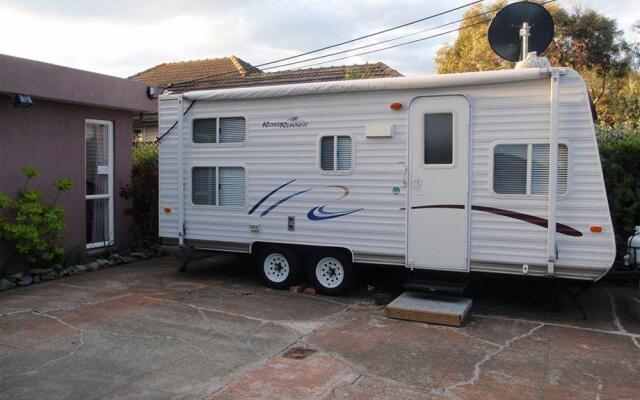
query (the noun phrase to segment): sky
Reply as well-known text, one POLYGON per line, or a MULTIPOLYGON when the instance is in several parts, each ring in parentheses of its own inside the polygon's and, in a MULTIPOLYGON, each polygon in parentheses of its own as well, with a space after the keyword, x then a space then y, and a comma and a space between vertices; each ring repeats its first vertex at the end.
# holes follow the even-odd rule
MULTIPOLYGON (((364 35, 447 10, 472 1, 396 0, 180 0, 0 0, 0 53, 42 61, 122 77, 127 77, 160 63, 222 57, 234 54, 253 66, 364 35)), ((321 66, 350 64, 381 61, 406 75, 434 73, 433 59, 438 47, 455 39, 455 32, 411 45, 325 64, 321 66)), ((640 19, 640 0, 557 0, 565 8, 579 7, 592 8, 617 21, 628 40, 640 40, 640 34, 632 32, 631 25, 640 19)), ((464 11, 462 9, 433 19, 336 49, 332 51, 369 44, 422 30, 459 19, 464 11)), ((386 44, 390 45, 452 29, 455 25, 386 44)), ((382 46, 374 46, 360 51, 375 49, 382 46)))

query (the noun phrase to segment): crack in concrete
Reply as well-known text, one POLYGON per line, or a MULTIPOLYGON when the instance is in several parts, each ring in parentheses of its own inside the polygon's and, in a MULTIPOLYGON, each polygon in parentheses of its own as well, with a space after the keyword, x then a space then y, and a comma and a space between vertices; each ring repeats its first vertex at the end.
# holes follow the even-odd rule
POLYGON ((137 293, 128 292, 118 295, 95 301, 84 302, 76 303, 76 305, 71 307, 56 308, 40 310, 34 308, 18 310, 4 313, 0 314, 0 317, 8 316, 17 314, 28 313, 49 313, 60 312, 73 311, 81 308, 87 306, 95 305, 114 300, 134 295, 137 293))
POLYGON ((624 327, 619 316, 614 296, 609 288, 606 288, 607 293, 610 301, 611 313, 613 320, 614 325, 619 333, 623 334, 630 337, 632 342, 636 347, 636 348, 640 349, 640 343, 638 340, 638 335, 634 335, 629 333, 624 327))
POLYGON ((55 321, 80 333, 79 338, 79 343, 66 354, 49 360, 41 364, 32 370, 16 374, 8 374, 0 376, 0 378, 5 378, 19 376, 30 375, 34 375, 38 373, 40 369, 54 363, 70 357, 74 355, 85 343, 85 330, 77 327, 67 322, 56 316, 45 313, 46 312, 33 311, 34 315, 40 316, 55 320, 55 321))
POLYGON ((636 334, 629 332, 624 332, 616 330, 609 330, 593 328, 590 328, 561 323, 547 322, 537 320, 533 320, 507 317, 491 315, 481 314, 473 314, 473 317, 493 319, 498 319, 502 320, 519 322, 539 324, 543 324, 547 326, 550 326, 566 328, 593 332, 607 334, 630 337, 631 338, 636 338, 640 339, 640 334, 636 334))
POLYGON ((517 335, 508 340, 497 349, 494 351, 488 353, 479 361, 474 366, 474 371, 472 377, 467 380, 454 383, 443 389, 444 394, 456 398, 451 392, 451 390, 468 385, 474 385, 480 377, 482 365, 489 361, 493 357, 501 353, 505 350, 509 348, 511 344, 517 341, 528 337, 546 325, 544 322, 539 324, 523 334, 517 335))
MULTIPOLYGON (((238 381, 251 372, 260 368, 265 365, 274 358, 283 354, 292 348, 301 344, 308 345, 304 340, 318 330, 344 314, 358 307, 361 303, 356 303, 351 305, 343 305, 346 307, 339 312, 320 319, 320 324, 314 329, 306 333, 301 334, 297 331, 300 335, 284 346, 269 354, 264 358, 242 368, 229 376, 225 379, 223 379, 224 383, 213 391, 206 395, 203 399, 208 399, 223 391, 230 386, 238 381)), ((262 319, 246 316, 248 319, 260 321, 262 319)), ((272 323, 278 325, 278 321, 267 321, 264 323, 272 323)), ((190 304, 175 302, 187 306, 195 306, 190 304)), ((218 311, 212 310, 202 307, 204 311, 218 311)), ((240 314, 231 313, 236 316, 243 316, 240 314)), ((290 329, 285 325, 281 325, 290 329)))

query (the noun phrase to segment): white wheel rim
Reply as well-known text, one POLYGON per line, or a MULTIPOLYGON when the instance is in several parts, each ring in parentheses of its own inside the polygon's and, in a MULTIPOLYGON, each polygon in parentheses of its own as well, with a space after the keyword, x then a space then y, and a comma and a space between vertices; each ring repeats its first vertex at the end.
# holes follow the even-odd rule
POLYGON ((288 276, 290 271, 290 267, 288 261, 284 255, 277 253, 270 253, 265 259, 263 265, 263 269, 266 276, 269 280, 276 283, 280 283, 286 280, 288 276))
POLYGON ((330 288, 338 287, 344 280, 345 273, 342 263, 338 260, 332 257, 325 257, 316 264, 315 272, 317 280, 323 287, 330 288))

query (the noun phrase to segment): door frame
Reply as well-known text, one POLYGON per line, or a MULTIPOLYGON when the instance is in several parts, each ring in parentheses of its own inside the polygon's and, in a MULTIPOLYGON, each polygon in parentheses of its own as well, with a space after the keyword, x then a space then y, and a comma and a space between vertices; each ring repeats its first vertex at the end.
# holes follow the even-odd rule
MULTIPOLYGON (((100 124, 107 125, 108 129, 108 158, 109 162, 108 183, 108 194, 102 194, 86 195, 86 179, 87 175, 86 156, 86 136, 84 139, 84 156, 85 194, 85 209, 87 200, 104 199, 108 199, 109 215, 109 240, 101 242, 90 243, 86 243, 86 249, 92 249, 105 247, 113 245, 115 237, 114 214, 114 181, 113 177, 114 171, 114 125, 113 121, 93 119, 85 119, 85 136, 87 124, 100 124)), ((87 223, 85 211, 85 221, 84 228, 86 232, 87 223)))
MULTIPOLYGON (((416 96, 410 100, 407 109, 407 119, 408 133, 406 153, 406 157, 407 195, 405 201, 405 218, 406 222, 405 241, 405 267, 412 269, 421 269, 410 264, 410 256, 409 247, 411 207, 411 201, 413 194, 413 161, 411 153, 413 143, 415 142, 414 127, 412 123, 411 112, 415 102, 421 99, 425 99, 444 97, 453 97, 457 96, 463 98, 466 102, 468 107, 467 124, 467 169, 466 173, 467 179, 467 192, 465 197, 466 241, 466 265, 464 270, 457 270, 453 272, 469 272, 471 260, 471 219, 472 161, 472 115, 473 105, 470 96, 462 92, 454 92, 450 93, 446 93, 416 96)), ((429 268, 435 270, 445 271, 448 269, 440 268, 429 268)), ((454 163, 459 159, 454 154, 454 163)))

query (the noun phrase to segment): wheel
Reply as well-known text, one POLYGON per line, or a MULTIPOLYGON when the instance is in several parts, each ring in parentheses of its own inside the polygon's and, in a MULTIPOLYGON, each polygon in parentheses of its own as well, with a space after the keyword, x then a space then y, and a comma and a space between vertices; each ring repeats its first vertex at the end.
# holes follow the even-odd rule
POLYGON ((259 272, 267 286, 276 289, 286 289, 297 283, 300 270, 300 264, 297 254, 292 250, 281 247, 270 247, 261 252, 259 259, 258 266, 259 272))
POLYGON ((355 273, 350 258, 343 254, 337 252, 323 251, 314 256, 311 260, 309 271, 309 278, 320 293, 328 295, 339 295, 344 293, 351 287, 355 273))

